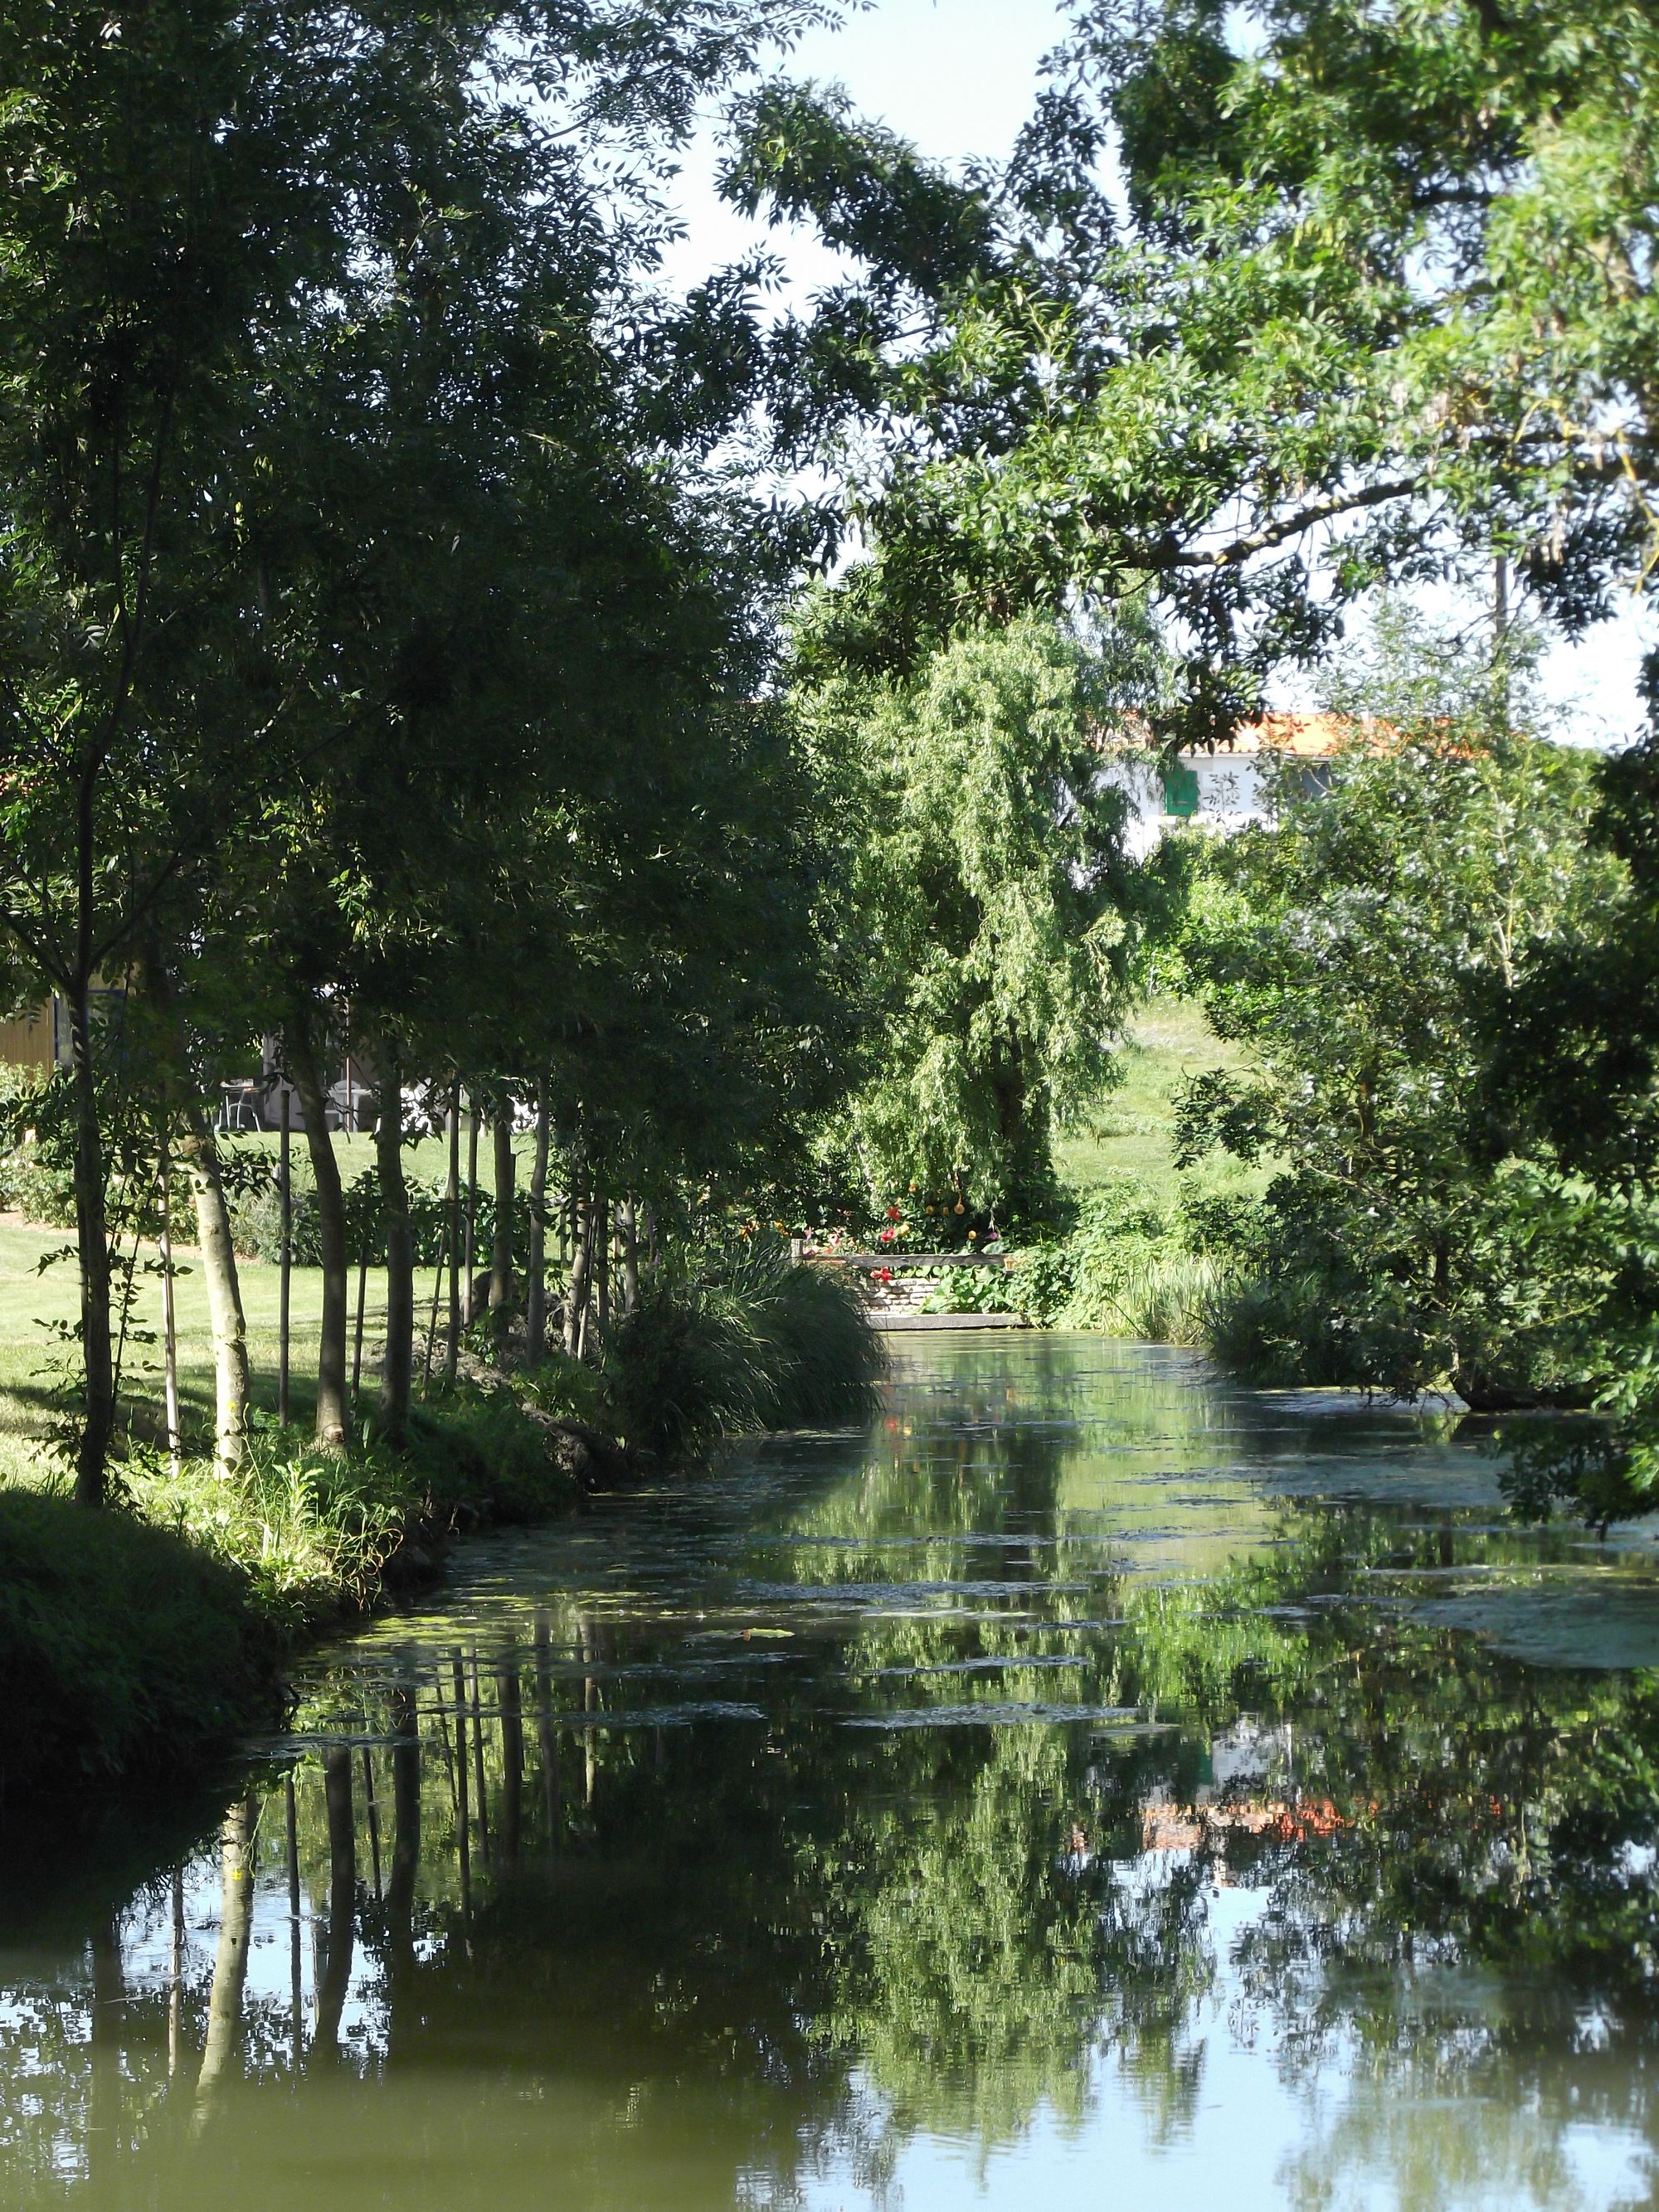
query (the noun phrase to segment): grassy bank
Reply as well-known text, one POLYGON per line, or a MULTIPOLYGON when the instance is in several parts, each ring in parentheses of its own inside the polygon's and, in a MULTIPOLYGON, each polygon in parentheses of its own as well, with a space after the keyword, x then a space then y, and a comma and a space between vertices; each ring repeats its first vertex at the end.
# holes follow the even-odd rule
POLYGON ((1187 1189, 1257 1192, 1266 1185, 1266 1174, 1222 1158, 1206 1163, 1201 1174, 1181 1173, 1174 1164, 1175 1103, 1183 1086, 1194 1076, 1218 1069, 1236 1070, 1244 1063, 1237 1048, 1217 1039, 1195 1002, 1159 996, 1147 1002, 1130 1024, 1119 1058, 1122 1079, 1088 1124, 1066 1130, 1056 1146, 1056 1166, 1066 1195, 1079 1202, 1101 1188, 1132 1186, 1152 1208, 1172 1214, 1187 1189))
POLYGON ((1055 1148, 1065 1205, 1053 1235, 1029 1245, 1015 1267, 1002 1276, 966 1270, 943 1271, 930 1310, 1021 1312, 1038 1326, 1086 1330, 1115 1338, 1207 1346, 1236 1275, 1234 1254, 1240 1222, 1268 1180, 1267 1171, 1220 1157, 1188 1171, 1176 1168, 1175 1143, 1177 1099, 1194 1076, 1239 1065, 1237 1052, 1215 1037, 1198 1006, 1189 1001, 1158 998, 1140 1011, 1121 1051, 1122 1080, 1090 1126, 1066 1132, 1055 1148))
MULTIPOLYGON (((115 1506, 94 1515, 67 1502, 41 1449, 40 1349, 25 1334, 46 1304, 25 1262, 32 1231, 3 1231, 9 1271, 0 1287, 0 1376, 5 1379, 10 1479, 0 1484, 0 1676, 15 1692, 0 1707, 0 1830, 27 1804, 32 1826, 118 1793, 169 1792, 222 1753, 237 1735, 278 1723, 283 1662, 307 1635, 438 1580, 450 1544, 474 1528, 532 1523, 572 1507, 596 1481, 610 1485, 672 1453, 688 1459, 721 1434, 858 1419, 869 1409, 881 1354, 851 1285, 817 1269, 791 1269, 779 1252, 753 1254, 648 1281, 639 1311, 619 1325, 595 1367, 554 1357, 533 1373, 479 1367, 454 1389, 430 1388, 415 1413, 406 1448, 393 1452, 374 1438, 369 1393, 357 1440, 343 1455, 317 1450, 301 1430, 259 1416, 239 1477, 222 1482, 205 1457, 188 1455, 176 1474, 148 1436, 142 1399, 125 1435, 115 1506)), ((190 1370, 191 1398, 205 1418, 211 1377, 190 1370)), ((248 1270, 251 1309, 260 1297, 257 1273, 248 1270)), ((69 1279, 47 1273, 60 1300, 69 1279)))

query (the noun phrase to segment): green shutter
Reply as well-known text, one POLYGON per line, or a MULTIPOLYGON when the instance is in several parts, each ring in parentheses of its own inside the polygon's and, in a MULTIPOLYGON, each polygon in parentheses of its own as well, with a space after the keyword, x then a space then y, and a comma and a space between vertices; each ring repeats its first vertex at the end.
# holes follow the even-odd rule
POLYGON ((1199 801, 1198 780, 1194 770, 1178 763, 1163 769, 1164 811, 1168 815, 1185 819, 1192 817, 1198 810, 1199 801))

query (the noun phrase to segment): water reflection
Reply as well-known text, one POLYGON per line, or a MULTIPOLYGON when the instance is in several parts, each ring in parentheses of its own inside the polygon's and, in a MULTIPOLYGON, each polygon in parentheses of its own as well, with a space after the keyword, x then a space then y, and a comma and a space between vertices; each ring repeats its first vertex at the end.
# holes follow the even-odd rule
POLYGON ((136 1891, 64 1896, 6 1928, 0 1966, 0 2199, 11 2205, 192 2206, 255 2183, 262 2206, 822 2206, 1121 2201, 1225 2176, 1229 2205, 1611 2207, 1650 2202, 1656 2168, 1659 1681, 1627 1668, 1559 1666, 1541 1630, 1525 1659, 1482 1626, 1541 1592, 1559 1614, 1659 1626, 1659 1593, 1643 1559, 1503 1524, 1486 1463, 1440 1423, 1362 1411, 1334 1415, 1222 1389, 1183 1355, 1000 1337, 919 1357, 870 1439, 805 1439, 736 1457, 708 1487, 603 1503, 568 1528, 477 1550, 441 1608, 380 1626, 307 1668, 296 1724, 199 1848, 136 1891))

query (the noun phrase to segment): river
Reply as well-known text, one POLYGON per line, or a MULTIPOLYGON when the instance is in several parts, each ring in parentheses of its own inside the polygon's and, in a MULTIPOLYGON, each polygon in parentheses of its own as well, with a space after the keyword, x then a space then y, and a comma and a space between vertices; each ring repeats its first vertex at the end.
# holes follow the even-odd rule
POLYGON ((1522 1531, 1504 1518, 1490 1455, 1450 1419, 1232 1389, 1187 1353, 1079 1338, 988 1332, 902 1341, 882 1416, 869 1432, 772 1439, 726 1453, 708 1477, 606 1498, 551 1528, 465 1547, 440 1599, 312 1656, 299 1674, 293 1735, 255 1749, 228 1811, 9 1886, 0 1915, 0 2205, 417 2212, 1109 2207, 1613 2208, 1653 2203, 1659 2164, 1659 1587, 1646 1532, 1606 1547, 1572 1527, 1522 1531))

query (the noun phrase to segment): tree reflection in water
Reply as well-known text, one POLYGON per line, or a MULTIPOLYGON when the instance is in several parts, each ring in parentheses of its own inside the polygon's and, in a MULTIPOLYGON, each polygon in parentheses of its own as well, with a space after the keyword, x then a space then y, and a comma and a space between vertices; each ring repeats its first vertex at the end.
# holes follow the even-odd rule
POLYGON ((550 2171, 573 2205, 874 2201, 922 2148, 946 2144, 991 2186, 1008 2160, 1136 2138, 1178 2157, 1243 2091, 1279 2120, 1234 2111, 1241 2160, 1264 2160, 1265 2203, 1637 2203, 1656 2131, 1654 1867, 1659 1849, 1659 1687, 1647 1676, 1522 1665, 1441 1624, 1419 1601, 1455 1580, 1582 1577, 1588 1602, 1610 1571, 1564 1534, 1516 1533, 1471 1507, 1376 1501, 1456 1460, 1443 1434, 1395 1416, 1317 1421, 1207 1385, 1189 1362, 1150 1355, 1115 1375, 1101 1346, 1006 1346, 900 1383, 871 1448, 834 1439, 738 1456, 703 1489, 612 1504, 556 1535, 487 1553, 443 1614, 383 1626, 311 1670, 297 1765, 235 1799, 218 1842, 186 1858, 178 1958, 170 1869, 134 1894, 67 1897, 9 1938, 0 2025, 0 2193, 8 2203, 192 2204, 258 2175, 262 2204, 541 2205, 550 2171), (1346 1503, 1284 1493, 1283 1474, 1311 1468, 1346 1503), (1587 2133, 1610 2161, 1585 2177, 1587 2133))

